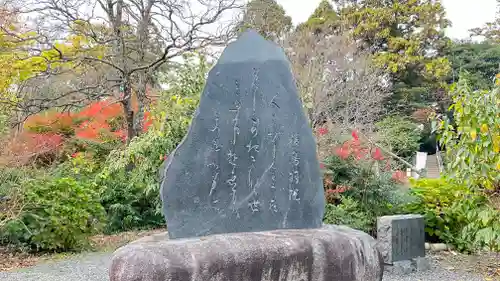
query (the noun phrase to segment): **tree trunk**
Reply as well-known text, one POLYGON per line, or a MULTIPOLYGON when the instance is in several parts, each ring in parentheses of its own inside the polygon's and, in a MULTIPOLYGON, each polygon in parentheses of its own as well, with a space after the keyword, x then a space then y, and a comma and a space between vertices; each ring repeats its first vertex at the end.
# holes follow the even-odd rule
POLYGON ((142 131, 143 133, 144 123, 144 116, 146 108, 147 98, 147 87, 148 83, 147 74, 146 72, 140 72, 138 76, 137 89, 136 93, 137 97, 138 108, 136 114, 134 122, 134 125, 137 132, 139 135, 142 131))
POLYGON ((123 95, 125 97, 121 101, 127 126, 127 139, 126 141, 127 145, 129 144, 132 139, 138 135, 137 132, 134 122, 134 112, 132 106, 132 94, 130 82, 127 79, 123 84, 123 95))

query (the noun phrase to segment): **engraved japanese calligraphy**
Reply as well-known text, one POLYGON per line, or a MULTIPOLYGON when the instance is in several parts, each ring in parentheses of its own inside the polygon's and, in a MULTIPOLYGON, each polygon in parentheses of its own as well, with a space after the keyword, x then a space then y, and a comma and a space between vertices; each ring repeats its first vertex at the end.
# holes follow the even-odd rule
POLYGON ((161 192, 170 238, 182 238, 234 232, 260 231, 287 228, 315 228, 321 226, 325 202, 314 137, 306 119, 286 55, 280 47, 264 39, 253 30, 242 34, 239 39, 228 46, 210 72, 197 110, 186 137, 171 155, 166 165, 161 192))

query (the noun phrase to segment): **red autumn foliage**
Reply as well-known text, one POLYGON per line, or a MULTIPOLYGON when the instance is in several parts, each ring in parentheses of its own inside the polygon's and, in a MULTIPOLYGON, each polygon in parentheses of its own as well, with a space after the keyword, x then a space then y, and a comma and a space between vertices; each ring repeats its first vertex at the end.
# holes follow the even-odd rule
POLYGON ((116 102, 113 102, 109 100, 105 100, 96 102, 89 105, 75 115, 85 118, 93 118, 94 120, 105 121, 106 118, 115 118, 121 116, 123 112, 120 104, 116 102))
POLYGON ((340 157, 340 158, 345 160, 346 159, 348 158, 350 154, 348 149, 347 149, 342 146, 343 147, 339 147, 335 148, 335 154, 340 157))
POLYGON ((384 156, 383 156, 381 151, 380 148, 379 149, 378 146, 372 154, 372 158, 375 160, 379 161, 384 160, 384 156))
MULTIPOLYGON (((89 121, 81 124, 75 133, 78 138, 98 142, 102 142, 106 140, 101 137, 103 136, 108 137, 113 136, 119 139, 123 142, 125 142, 127 137, 127 133, 125 129, 125 121, 124 121, 122 108, 119 103, 106 100, 91 104, 78 113, 76 115, 81 119, 89 121)), ((145 132, 152 126, 153 122, 150 112, 145 112, 143 122, 143 132, 145 132)), ((134 103, 133 107, 137 107, 134 103)))
POLYGON ((320 136, 326 135, 328 133, 328 129, 325 127, 321 127, 317 129, 317 134, 320 136))
MULTIPOLYGON (((66 143, 72 139, 82 140, 100 143, 106 142, 112 140, 118 140, 125 143, 127 138, 126 124, 121 104, 111 100, 102 100, 90 104, 77 112, 58 112, 53 110, 34 115, 27 119, 24 125, 25 131, 15 138, 9 139, 8 144, 9 157, 4 152, 0 160, 2 163, 19 163, 17 165, 27 165, 33 158, 43 154, 53 154, 66 143)), ((143 123, 143 132, 146 132, 153 124, 153 120, 149 112, 145 112, 143 123)), ((134 101, 131 106, 137 110, 136 102, 134 101)))
POLYGON ((337 186, 327 188, 325 191, 325 196, 328 203, 334 203, 338 200, 339 200, 341 194, 344 193, 349 190, 353 188, 351 187, 341 185, 337 185, 337 186))
POLYGON ((50 133, 31 133, 27 132, 16 136, 6 143, 6 146, 2 155, 2 164, 9 166, 22 166, 27 164, 34 160, 40 160, 43 162, 49 162, 56 157, 63 144, 64 139, 62 135, 50 133))
POLYGON ((24 126, 27 130, 38 133, 49 132, 61 134, 71 134, 73 131, 74 122, 74 118, 72 114, 68 112, 63 112, 63 113, 55 111, 49 111, 34 115, 29 117, 25 122, 24 126))
POLYGON ((153 120, 151 115, 150 112, 145 112, 144 117, 143 132, 146 132, 153 124, 153 120))
POLYGON ((75 129, 75 136, 80 139, 93 141, 98 142, 102 142, 102 138, 101 137, 102 133, 110 131, 110 127, 108 123, 106 122, 100 122, 97 120, 92 120, 90 121, 86 121, 82 123, 79 127, 75 129))
POLYGON ((357 137, 357 133, 353 132, 353 139, 345 142, 340 146, 335 148, 334 151, 336 155, 345 160, 351 156, 352 156, 357 160, 366 159, 368 154, 369 150, 368 148, 362 146, 358 136, 357 137))
POLYGON ((393 172, 392 177, 393 180, 400 183, 404 183, 406 180, 406 173, 403 171, 398 170, 398 171, 393 172))
POLYGON ((335 194, 343 193, 352 188, 350 187, 344 186, 338 185, 340 186, 337 186, 333 189, 327 189, 326 192, 328 195, 335 194))
MULTIPOLYGON (((362 160, 380 163, 376 166, 371 168, 383 169, 387 172, 391 171, 391 166, 390 159, 387 159, 383 154, 381 148, 377 147, 372 147, 361 142, 359 135, 357 131, 352 131, 352 138, 341 145, 333 148, 334 153, 340 158, 344 160, 351 158, 359 162, 362 160)), ((329 173, 325 173, 323 179, 325 191, 325 196, 329 204, 338 204, 341 199, 340 195, 352 189, 353 187, 338 184, 333 181, 333 176, 329 173)), ((406 173, 402 171, 394 171, 392 174, 392 180, 399 183, 406 183, 406 173)), ((321 163, 319 168, 326 169, 325 164, 321 163)))
MULTIPOLYGON (((123 116, 122 106, 117 102, 110 100, 103 100, 90 104, 78 112, 74 113, 62 113, 54 112, 44 113, 32 116, 27 122, 25 126, 28 130, 36 133, 41 132, 54 132, 63 133, 71 137, 74 135, 78 139, 97 142, 104 142, 111 138, 115 138, 125 142, 127 134, 125 129, 126 125, 123 116)), ((145 112, 144 117, 144 123, 143 132, 147 131, 151 126, 153 122, 149 112, 145 112)))
POLYGON ((352 136, 353 140, 358 141, 359 141, 359 137, 357 131, 355 130, 352 131, 352 136))
MULTIPOLYGON (((366 160, 368 161, 373 160, 379 162, 383 162, 385 159, 384 170, 390 172, 391 168, 390 160, 385 158, 380 148, 376 147, 373 149, 369 147, 364 147, 361 143, 357 131, 352 131, 352 139, 345 142, 340 146, 334 148, 334 153, 340 158, 345 160, 352 156, 356 160, 366 160), (370 154, 370 150, 372 153, 370 154)), ((392 180, 402 183, 406 182, 406 173, 403 171, 395 171, 392 176, 392 180)))

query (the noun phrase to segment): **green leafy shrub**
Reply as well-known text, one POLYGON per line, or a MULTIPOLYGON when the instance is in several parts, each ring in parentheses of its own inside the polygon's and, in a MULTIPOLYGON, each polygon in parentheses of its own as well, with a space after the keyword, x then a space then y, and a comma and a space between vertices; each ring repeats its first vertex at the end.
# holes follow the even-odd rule
POLYGON ((22 184, 22 182, 28 178, 35 176, 37 173, 41 173, 41 170, 25 167, 21 168, 17 167, 13 168, 14 167, 0 167, 0 196, 7 196, 11 189, 20 187, 22 184))
POLYGON ((421 138, 421 133, 416 124, 406 117, 396 116, 388 116, 376 124, 376 126, 380 139, 380 144, 383 146, 388 148, 397 155, 406 159, 410 159, 419 148, 419 141, 421 138))
POLYGON ((408 206, 407 210, 412 213, 416 213, 424 215, 426 222, 426 232, 430 239, 444 239, 445 234, 448 230, 450 226, 447 226, 443 217, 445 211, 449 210, 449 209, 454 202, 460 201, 466 197, 470 192, 465 186, 450 183, 441 177, 440 179, 421 179, 417 180, 411 179, 411 191, 417 200, 408 206))
POLYGON ((484 250, 495 251, 500 251, 500 212, 485 203, 485 198, 480 196, 471 196, 454 203, 449 210, 446 210, 444 216, 445 222, 449 227, 449 231, 444 234, 444 239, 447 243, 454 244, 460 251, 473 252, 484 250))
MULTIPOLYGON (((338 187, 343 187, 337 195, 338 200, 329 200, 331 203, 344 202, 345 198, 349 198, 349 202, 353 201, 357 204, 349 204, 351 208, 355 206, 360 213, 364 214, 368 217, 370 222, 369 227, 371 233, 375 232, 376 219, 380 216, 397 214, 404 211, 404 206, 412 199, 398 182, 394 180, 391 173, 380 170, 376 170, 373 165, 361 162, 352 157, 345 159, 335 155, 325 159, 324 163, 328 180, 332 182, 338 187)), ((330 192, 327 189, 327 199, 330 192)))
POLYGON ((376 220, 378 216, 397 214, 404 211, 404 206, 413 199, 400 183, 399 172, 393 174, 390 170, 390 166, 379 148, 373 148, 363 145, 359 139, 356 132, 353 132, 353 139, 334 149, 335 153, 323 160, 325 191, 328 203, 334 205, 340 206, 346 202, 354 201, 356 205, 350 204, 350 208, 358 207, 358 211, 370 220, 369 227, 364 227, 365 230, 369 229, 373 235, 375 231, 376 220))
POLYGON ((161 202, 159 192, 160 185, 159 178, 160 167, 166 158, 166 153, 171 151, 181 139, 180 137, 166 137, 154 131, 150 131, 134 139, 124 151, 115 151, 111 153, 105 168, 98 176, 96 181, 104 190, 101 201, 107 212, 108 218, 107 232, 112 232, 137 228, 161 226, 165 223, 161 211, 161 202))
POLYGON ((360 230, 367 232, 372 231, 373 224, 371 216, 367 213, 361 210, 362 209, 359 203, 355 200, 351 198, 347 197, 343 197, 339 205, 331 204, 327 204, 326 206, 324 218, 324 223, 329 224, 344 225, 360 230))
POLYGON ((172 150, 179 144, 185 135, 193 114, 197 107, 205 81, 205 75, 208 70, 208 65, 202 57, 197 61, 193 61, 191 56, 185 56, 187 63, 181 66, 171 78, 169 90, 161 93, 161 98, 152 110, 155 122, 150 130, 144 134, 132 140, 127 149, 116 149, 110 153, 103 170, 97 177, 96 182, 103 187, 102 203, 108 214, 107 232, 113 232, 130 229, 162 226, 166 223, 162 213, 162 205, 160 197, 160 173, 163 164, 172 150))
POLYGON ((411 181, 412 185, 411 192, 418 199, 407 206, 407 211, 424 215, 426 222, 426 232, 430 239, 442 241, 454 245, 461 251, 472 252, 485 249, 492 250, 500 250, 500 212, 487 204, 486 197, 480 193, 472 191, 464 185, 456 184, 455 182, 444 179, 422 179, 411 181))
POLYGON ((450 108, 453 112, 453 118, 446 118, 439 122, 438 130, 440 142, 446 149, 446 171, 452 180, 475 188, 493 190, 500 190, 500 75, 496 80, 496 84, 492 90, 486 90, 478 91, 472 90, 467 80, 464 76, 452 87, 450 92, 453 103, 450 108))
POLYGON ((99 201, 99 193, 95 185, 85 182, 79 182, 71 178, 62 178, 44 177, 39 179, 24 181, 23 200, 24 206, 19 217, 8 222, 1 228, 0 233, 3 242, 39 251, 79 250, 86 245, 88 236, 98 232, 104 217, 104 210, 99 201))

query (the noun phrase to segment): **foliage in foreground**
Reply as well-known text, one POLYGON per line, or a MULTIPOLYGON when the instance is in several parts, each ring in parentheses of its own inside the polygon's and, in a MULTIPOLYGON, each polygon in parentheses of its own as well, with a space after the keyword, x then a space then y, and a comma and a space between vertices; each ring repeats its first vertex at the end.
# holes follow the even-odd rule
POLYGON ((492 207, 488 205, 486 197, 482 194, 471 190, 464 185, 457 184, 442 178, 440 179, 428 179, 412 180, 412 185, 411 192, 418 199, 407 207, 408 212, 417 213, 424 215, 426 223, 426 232, 430 241, 442 241, 454 245, 459 251, 473 252, 481 250, 487 250, 500 251, 500 212, 492 207))
MULTIPOLYGON (((67 157, 64 162, 53 168, 44 168, 46 176, 16 173, 14 169, 5 169, 0 172, 0 176, 5 175, 5 180, 0 183, 0 199, 7 195, 12 198, 15 190, 22 201, 22 211, 17 215, 8 218, 0 213, 0 244, 9 244, 15 247, 38 251, 56 251, 79 250, 87 244, 88 236, 97 232, 113 232, 132 229, 163 226, 165 222, 161 210, 159 191, 160 168, 167 156, 184 137, 192 115, 198 104, 200 94, 204 85, 208 64, 201 58, 196 65, 191 61, 177 69, 175 76, 170 77, 170 89, 162 93, 161 99, 152 109, 151 123, 147 132, 133 139, 125 149, 112 139, 91 138, 86 140, 84 148, 67 157), (115 145, 111 152, 101 148, 115 145)), ((9 199, 5 207, 10 210, 14 207, 9 199)), ((0 204, 3 211, 4 205, 0 204)))
POLYGON ((378 216, 391 215, 401 213, 405 204, 411 200, 410 196, 405 192, 401 184, 404 179, 404 174, 400 171, 392 172, 390 165, 379 148, 366 146, 362 144, 356 132, 353 132, 353 139, 336 148, 334 154, 323 160, 325 193, 327 200, 327 206, 324 221, 330 223, 343 224, 375 234, 376 220, 378 216))
POLYGON ((71 178, 60 178, 45 177, 38 179, 30 180, 22 183, 27 186, 23 190, 23 199, 24 207, 19 217, 8 222, 0 231, 2 240, 7 243, 39 251, 78 250, 85 246, 88 237, 98 232, 102 226, 105 216, 105 212, 99 201, 99 191, 96 185, 77 181, 71 178))
POLYGON ((370 214, 363 210, 359 202, 352 198, 345 196, 343 196, 338 204, 327 203, 325 211, 324 223, 329 224, 344 225, 366 232, 373 232, 373 223, 371 214, 370 214))
POLYGON ((171 151, 179 144, 184 136, 191 121, 191 117, 198 106, 200 95, 203 89, 208 66, 203 57, 194 58, 199 60, 195 63, 192 57, 184 57, 190 62, 182 65, 170 79, 171 86, 168 91, 163 92, 158 104, 153 110, 153 114, 156 118, 151 130, 132 141, 125 150, 117 149, 111 152, 102 170, 96 177, 97 184, 103 187, 102 203, 108 213, 108 223, 105 232, 114 232, 138 228, 164 226, 165 222, 161 209, 160 188, 160 175, 162 166, 171 151))
POLYGON ((453 112, 453 122, 448 119, 441 121, 439 127, 440 141, 445 147, 448 164, 447 171, 458 184, 462 184, 483 189, 494 190, 500 188, 500 74, 493 90, 472 90, 466 79, 461 79, 452 89, 453 104, 450 108, 453 112))

